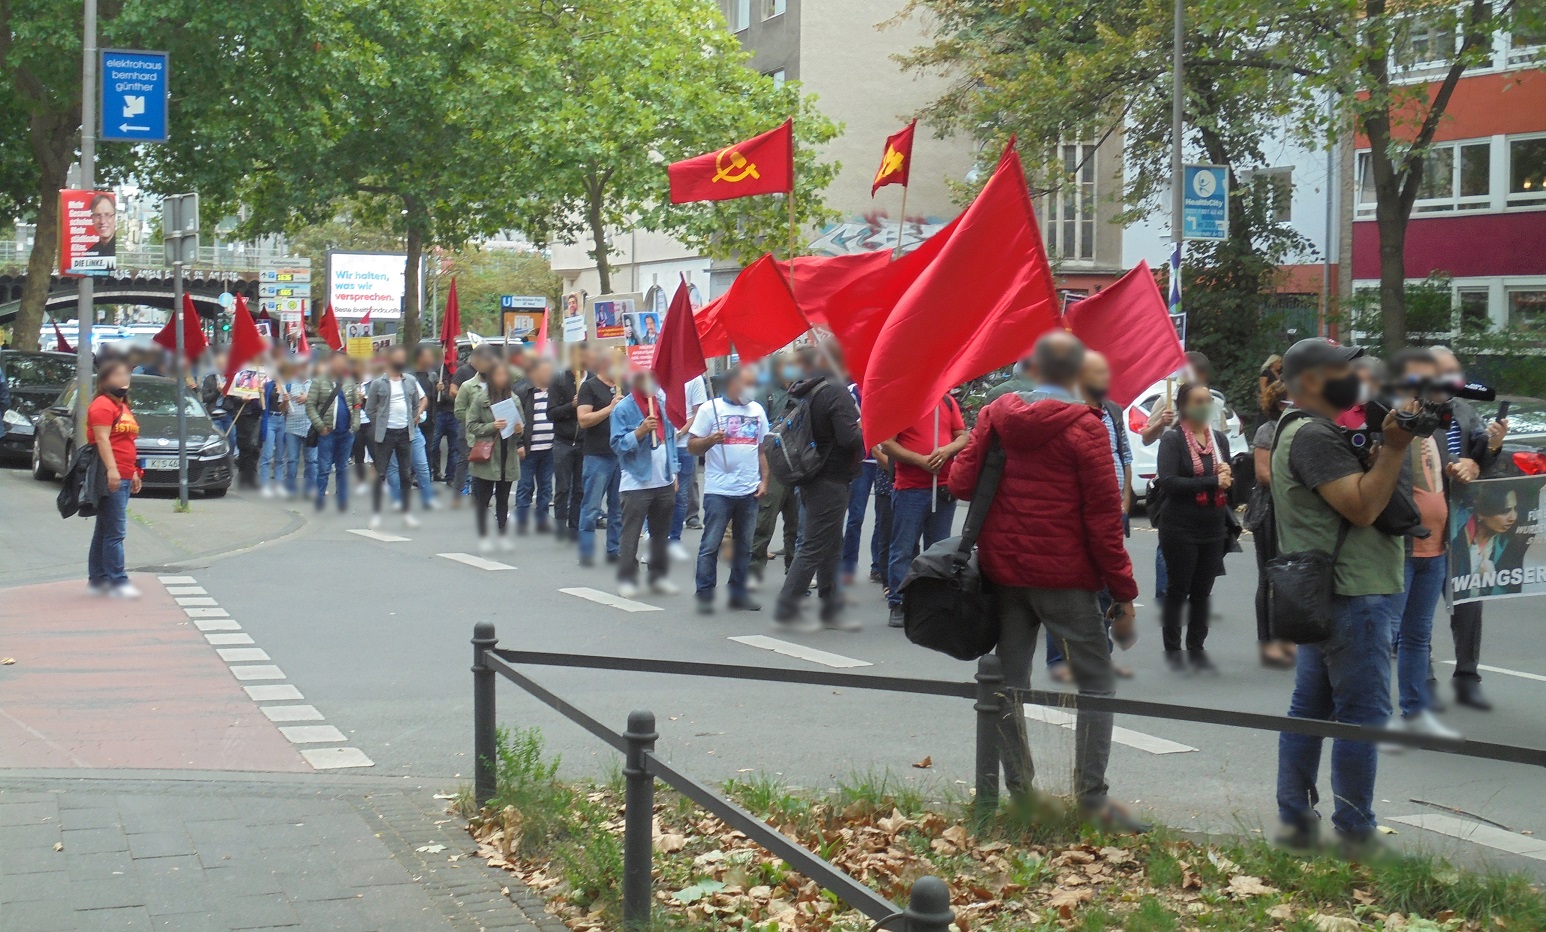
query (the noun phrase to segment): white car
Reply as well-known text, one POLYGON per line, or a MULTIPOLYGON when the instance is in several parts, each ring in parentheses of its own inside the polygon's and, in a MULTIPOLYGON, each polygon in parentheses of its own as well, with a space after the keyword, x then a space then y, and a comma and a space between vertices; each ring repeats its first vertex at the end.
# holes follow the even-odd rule
MULTIPOLYGON (((1151 411, 1164 406, 1167 395, 1167 381, 1161 380, 1141 394, 1124 412, 1128 443, 1133 455, 1133 493, 1136 501, 1143 501, 1149 481, 1155 477, 1158 446, 1158 441, 1146 447, 1141 433, 1149 420, 1151 411)), ((1232 455, 1248 449, 1243 418, 1232 409, 1220 391, 1212 389, 1215 401, 1216 419, 1214 426, 1226 436, 1232 455)), ((1168 390, 1172 395, 1180 386, 1179 381, 1171 381, 1168 390)))

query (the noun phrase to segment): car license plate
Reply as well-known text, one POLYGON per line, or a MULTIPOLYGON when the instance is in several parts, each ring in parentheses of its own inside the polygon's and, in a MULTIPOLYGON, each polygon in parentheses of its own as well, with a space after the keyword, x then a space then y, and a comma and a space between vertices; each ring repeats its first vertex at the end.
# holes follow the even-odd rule
POLYGON ((146 470, 174 470, 178 469, 179 461, 177 457, 149 457, 144 459, 142 468, 146 470))

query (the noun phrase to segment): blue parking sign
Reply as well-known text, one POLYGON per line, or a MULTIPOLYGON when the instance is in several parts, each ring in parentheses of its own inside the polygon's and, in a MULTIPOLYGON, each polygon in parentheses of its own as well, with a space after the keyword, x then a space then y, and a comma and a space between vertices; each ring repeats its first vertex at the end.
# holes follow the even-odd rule
POLYGON ((1228 167, 1220 165, 1185 165, 1183 174, 1184 184, 1183 209, 1183 237, 1188 240, 1222 241, 1228 239, 1228 167))
POLYGON ((168 138, 168 54, 164 52, 104 49, 101 53, 100 138, 105 141, 118 141, 152 143, 166 142, 168 138))

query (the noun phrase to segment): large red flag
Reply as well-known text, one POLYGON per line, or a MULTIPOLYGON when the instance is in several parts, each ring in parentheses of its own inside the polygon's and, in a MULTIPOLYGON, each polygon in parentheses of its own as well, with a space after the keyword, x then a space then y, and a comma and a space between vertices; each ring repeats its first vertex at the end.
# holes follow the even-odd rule
POLYGON ((242 295, 238 294, 233 315, 232 333, 222 394, 229 393, 230 387, 235 375, 249 362, 263 352, 267 347, 267 342, 259 331, 242 295))
POLYGON ((57 320, 52 324, 56 335, 56 352, 73 353, 74 349, 69 345, 64 336, 57 320))
POLYGON ((851 283, 889 265, 893 257, 890 249, 829 256, 798 256, 793 261, 793 273, 790 272, 790 262, 778 261, 779 269, 791 280, 791 289, 804 316, 812 325, 826 325, 825 308, 832 296, 851 283))
POLYGON ((933 262, 923 269, 888 314, 872 352, 863 384, 863 425, 867 446, 886 440, 923 418, 950 388, 1014 361, 1036 338, 1058 324, 1058 304, 1055 286, 1018 154, 1012 139, 987 185, 956 222, 933 262))
POLYGON ((299 331, 295 352, 296 357, 310 357, 310 352, 309 343, 304 324, 299 331))
POLYGON ((538 355, 545 355, 548 347, 549 323, 549 318, 551 309, 545 307, 543 312, 535 342, 535 348, 538 355))
POLYGON ((1183 367, 1186 362, 1185 353, 1170 318, 1165 300, 1147 263, 1141 262, 1119 280, 1101 291, 1072 305, 1065 318, 1065 326, 1090 348, 1105 354, 1111 370, 1110 399, 1125 408, 1152 384, 1183 367))
MULTIPOLYGON (((205 336, 191 296, 185 293, 183 297, 183 338, 185 358, 190 361, 197 359, 207 348, 208 342, 205 336)), ((170 317, 165 325, 151 340, 171 351, 176 352, 176 314, 170 317)))
POLYGON ((452 277, 442 322, 440 336, 443 352, 442 365, 453 369, 458 359, 456 340, 462 331, 459 308, 459 302, 456 279, 452 277))
POLYGON ((810 329, 810 325, 799 309, 787 280, 769 253, 744 268, 722 298, 716 318, 729 342, 744 360, 760 359, 783 347, 810 329))
POLYGON ((345 344, 332 304, 328 302, 324 314, 317 325, 319 334, 334 352, 343 351, 345 344))
POLYGON ((888 137, 882 159, 872 184, 872 199, 880 186, 895 184, 907 185, 910 172, 913 140, 917 120, 913 120, 903 129, 888 137))
POLYGON ((708 371, 693 315, 689 289, 684 276, 674 295, 667 312, 655 350, 652 365, 656 383, 665 393, 667 418, 677 427, 686 426, 687 409, 684 384, 708 371))
POLYGON ((792 191, 794 178, 792 120, 787 120, 780 126, 740 143, 668 165, 671 203, 723 200, 761 194, 792 191))
POLYGON ((706 357, 727 356, 733 351, 728 333, 725 329, 723 317, 726 305, 727 292, 710 301, 695 313, 695 322, 702 351, 706 357))

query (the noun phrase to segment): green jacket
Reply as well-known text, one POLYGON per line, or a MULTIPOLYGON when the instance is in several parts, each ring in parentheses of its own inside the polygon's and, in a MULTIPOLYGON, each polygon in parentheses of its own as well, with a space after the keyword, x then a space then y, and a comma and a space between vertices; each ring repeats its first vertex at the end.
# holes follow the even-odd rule
POLYGON ((468 407, 472 399, 472 390, 481 387, 483 383, 482 375, 475 375, 458 389, 453 408, 456 419, 463 425, 464 436, 466 432, 468 407))
MULTIPOLYGON (((333 405, 335 394, 335 385, 330 376, 322 375, 312 379, 306 404, 306 413, 311 423, 319 432, 331 428, 336 423, 333 405)), ((361 408, 361 395, 358 386, 352 378, 346 378, 343 384, 344 398, 350 409, 350 433, 356 432, 360 428, 361 408)))
POLYGON ((470 476, 488 481, 518 481, 520 477, 520 463, 519 452, 521 445, 519 434, 503 439, 494 425, 496 419, 491 409, 487 389, 480 381, 470 380, 458 391, 457 408, 463 409, 465 401, 465 415, 462 421, 465 427, 468 447, 482 440, 493 440, 492 458, 487 462, 468 462, 468 472, 470 476))

